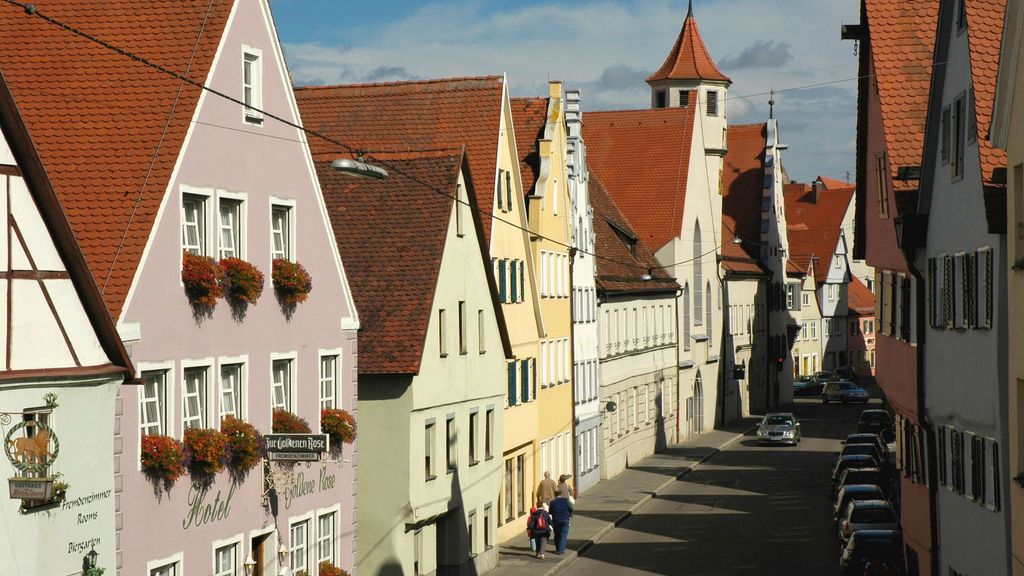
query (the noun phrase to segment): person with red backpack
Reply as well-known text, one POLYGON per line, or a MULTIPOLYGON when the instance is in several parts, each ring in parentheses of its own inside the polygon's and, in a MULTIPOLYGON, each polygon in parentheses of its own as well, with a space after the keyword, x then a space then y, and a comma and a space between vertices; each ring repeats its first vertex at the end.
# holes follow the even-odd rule
POLYGON ((536 556, 541 559, 545 559, 545 549, 547 541, 551 535, 551 531, 552 519, 546 508, 546 504, 540 503, 536 511, 531 514, 528 521, 528 533, 531 539, 535 544, 536 556))

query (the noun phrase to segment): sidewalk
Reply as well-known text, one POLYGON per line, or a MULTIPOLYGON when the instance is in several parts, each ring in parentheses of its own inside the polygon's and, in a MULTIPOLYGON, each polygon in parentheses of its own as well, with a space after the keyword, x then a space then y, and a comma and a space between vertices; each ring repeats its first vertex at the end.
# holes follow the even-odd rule
POLYGON ((567 550, 564 556, 555 555, 553 543, 549 542, 545 560, 534 558, 525 532, 525 520, 520 521, 523 525, 523 534, 501 544, 499 551, 499 564, 488 576, 522 576, 526 575, 545 576, 554 574, 624 521, 672 483, 737 439, 756 424, 757 418, 747 418, 732 423, 719 430, 710 431, 696 438, 676 445, 663 452, 650 456, 611 479, 602 481, 580 496, 575 508, 567 550))

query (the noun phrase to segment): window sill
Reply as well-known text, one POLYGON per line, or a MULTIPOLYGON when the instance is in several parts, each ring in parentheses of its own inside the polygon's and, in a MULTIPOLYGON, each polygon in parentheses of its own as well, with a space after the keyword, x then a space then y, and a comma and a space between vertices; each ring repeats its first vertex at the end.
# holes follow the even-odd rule
POLYGON ((441 353, 440 356, 442 358, 447 358, 448 356, 448 354, 446 353, 441 353))
POLYGON ((451 475, 451 474, 455 473, 456 469, 457 468, 451 467, 453 468, 448 468, 446 472, 447 475, 451 475))
POLYGON ((487 455, 489 456, 485 456, 485 461, 489 461, 494 459, 494 456, 492 455, 487 455))
POLYGON ((460 356, 464 356, 468 355, 468 352, 464 350, 462 352, 461 350, 459 354, 460 356))
POLYGON ((264 122, 263 118, 254 116, 246 116, 244 120, 245 124, 257 126, 262 126, 264 122))
POLYGON ((426 477, 425 481, 428 482, 435 480, 438 477, 435 475, 430 475, 426 477))
POLYGON ((469 461, 468 466, 472 467, 477 465, 481 462, 478 460, 474 459, 469 461))

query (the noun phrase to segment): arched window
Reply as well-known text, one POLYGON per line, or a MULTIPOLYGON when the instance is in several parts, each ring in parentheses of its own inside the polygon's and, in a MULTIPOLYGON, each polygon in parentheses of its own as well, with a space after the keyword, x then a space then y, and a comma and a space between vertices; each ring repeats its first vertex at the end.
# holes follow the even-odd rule
POLYGON ((710 285, 710 281, 706 285, 705 295, 706 299, 705 311, 706 315, 706 335, 710 341, 712 338, 712 331, 713 325, 712 312, 713 308, 712 303, 712 291, 710 285))
POLYGON ((694 290, 693 315, 694 326, 700 326, 703 321, 703 300, 702 287, 704 283, 702 275, 702 245, 699 221, 696 221, 693 239, 693 254, 692 259, 694 290))
POLYGON ((683 350, 690 350, 691 315, 690 302, 690 290, 688 284, 684 284, 683 293, 683 332, 682 336, 683 340, 683 350))

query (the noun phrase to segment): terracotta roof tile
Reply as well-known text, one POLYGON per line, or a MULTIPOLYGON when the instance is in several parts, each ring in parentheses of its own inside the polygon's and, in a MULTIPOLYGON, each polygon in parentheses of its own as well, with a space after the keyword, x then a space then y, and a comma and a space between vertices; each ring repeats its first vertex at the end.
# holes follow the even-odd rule
POLYGON ((731 83, 731 80, 720 71, 708 52, 704 44, 691 9, 684 21, 681 31, 673 47, 661 67, 646 79, 648 83, 664 80, 711 80, 731 83))
MULTIPOLYGON (((17 5, 0 6, 0 66, 15 100, 112 317, 118 318, 142 255, 200 95, 200 90, 36 17, 29 16, 17 5)), ((149 0, 116 0, 91 4, 76 0, 48 0, 38 6, 39 12, 179 73, 186 73, 200 84, 205 81, 233 2, 220 2, 209 5, 205 2, 153 2, 149 0)))
POLYGON ((1006 4, 1006 0, 968 0, 966 4, 972 73, 977 121, 977 139, 982 170, 983 181, 988 184, 995 184, 992 180, 993 171, 1000 167, 1007 167, 1006 152, 992 145, 988 138, 994 103, 1006 4))
POLYGON ((724 160, 723 169, 722 227, 723 267, 737 271, 761 271, 761 267, 757 264, 759 256, 756 243, 760 238, 761 198, 763 193, 764 167, 767 128, 766 124, 736 125, 728 127, 729 148, 724 160), (752 241, 738 246, 732 242, 737 234, 743 239, 752 241), (748 261, 746 266, 739 266, 735 258, 740 258, 748 261), (752 261, 755 265, 753 270, 748 263, 752 261))
POLYGON ((793 183, 784 185, 784 195, 787 225, 787 233, 790 249, 790 258, 799 269, 807 272, 812 258, 816 259, 814 269, 817 282, 822 282, 827 278, 833 255, 838 244, 843 219, 854 197, 854 188, 834 190, 819 190, 816 202, 810 186, 800 183, 793 183))
POLYGON ((834 178, 823 176, 818 176, 817 180, 827 189, 831 190, 835 189, 848 188, 854 185, 853 183, 846 181, 834 178))
POLYGON ((542 138, 547 119, 548 98, 512 98, 511 106, 516 137, 517 151, 520 158, 520 165, 524 194, 530 195, 533 191, 540 169, 540 162, 537 141, 542 138))
POLYGON ((874 313, 875 307, 875 296, 858 277, 853 276, 848 286, 848 306, 850 311, 857 313, 857 315, 870 315, 874 313))
MULTIPOLYGON (((466 148, 468 161, 476 174, 476 187, 480 205, 489 209, 493 206, 503 89, 503 77, 492 76, 371 84, 295 88, 295 92, 305 127, 376 157, 388 152, 425 152, 466 148)), ((347 156, 346 150, 324 139, 310 136, 310 144, 316 159, 347 156)), ((484 217, 483 223, 486 238, 489 245, 492 218, 484 217)))
POLYGON ((889 162, 894 179, 892 183, 896 191, 916 189, 917 184, 895 180, 896 170, 901 166, 916 166, 922 163, 923 144, 939 5, 939 0, 921 0, 910 2, 903 0, 864 0, 871 43, 871 56, 880 103, 889 162))
POLYGON ((599 177, 606 190, 623 212, 641 239, 656 251, 681 233, 694 122, 694 108, 643 110, 587 113, 584 128, 588 157, 588 170, 599 177))
POLYGON ((419 370, 453 204, 453 197, 433 192, 423 184, 454 195, 461 164, 460 156, 442 155, 403 159, 389 158, 390 174, 386 181, 355 178, 332 170, 328 159, 315 162, 333 229, 346 269, 356 305, 360 311, 361 327, 359 334, 359 370, 361 374, 416 374, 419 370))
POLYGON ((597 287, 607 293, 626 292, 657 292, 678 290, 679 286, 660 266, 649 246, 639 238, 625 216, 607 192, 596 175, 591 174, 589 185, 590 201, 594 211, 594 224, 596 245, 597 287), (640 279, 649 267, 652 271, 653 280, 646 281, 640 279), (635 240, 631 249, 630 237, 635 240))

